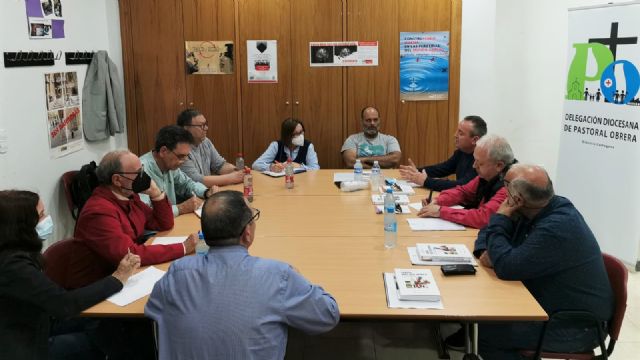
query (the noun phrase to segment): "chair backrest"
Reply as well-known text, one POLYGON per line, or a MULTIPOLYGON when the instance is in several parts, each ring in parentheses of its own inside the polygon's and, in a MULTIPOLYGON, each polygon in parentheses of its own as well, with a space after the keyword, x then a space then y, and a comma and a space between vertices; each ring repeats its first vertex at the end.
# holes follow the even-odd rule
POLYGON ((54 282, 63 288, 67 288, 69 273, 69 260, 71 257, 73 250, 75 238, 68 238, 59 241, 50 246, 44 251, 43 255, 45 267, 45 274, 54 282))
POLYGON ((73 200, 72 192, 71 187, 72 182, 75 176, 79 172, 76 170, 72 170, 74 171, 69 171, 64 173, 61 178, 66 201, 73 218, 77 219, 78 214, 77 213, 77 207, 73 200))
POLYGON ((625 314, 627 305, 627 289, 628 271, 625 265, 617 258, 608 254, 603 253, 603 257, 604 263, 615 298, 615 307, 613 317, 611 322, 609 325, 609 335, 612 341, 617 341, 625 314))

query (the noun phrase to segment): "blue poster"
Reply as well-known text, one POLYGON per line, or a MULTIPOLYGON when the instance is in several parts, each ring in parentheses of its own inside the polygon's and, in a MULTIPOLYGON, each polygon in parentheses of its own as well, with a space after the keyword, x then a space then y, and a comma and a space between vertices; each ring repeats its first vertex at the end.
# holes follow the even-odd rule
POLYGON ((449 31, 440 32, 400 32, 400 99, 409 101, 432 100, 447 100, 449 87, 449 31))

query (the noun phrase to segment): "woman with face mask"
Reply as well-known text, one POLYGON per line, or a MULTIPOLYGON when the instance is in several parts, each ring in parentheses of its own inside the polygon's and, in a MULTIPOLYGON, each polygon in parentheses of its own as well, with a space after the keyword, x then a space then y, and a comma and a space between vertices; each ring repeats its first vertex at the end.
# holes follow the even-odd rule
POLYGON ((304 138, 304 126, 300 120, 292 118, 287 118, 282 122, 280 140, 272 142, 263 154, 253 163, 252 168, 258 171, 268 171, 279 172, 284 171, 284 164, 288 158, 292 159, 295 168, 301 167, 307 170, 315 170, 320 169, 316 152, 312 143, 304 138))
POLYGON ((0 348, 2 353, 0 357, 10 359, 47 359, 51 319, 67 319, 102 301, 121 290, 127 280, 140 265, 140 259, 137 255, 126 254, 113 274, 88 286, 71 291, 66 291, 47 278, 43 271, 44 266, 41 252, 43 238, 49 237, 53 231, 53 223, 50 216, 46 214, 43 202, 36 193, 28 191, 9 190, 0 192, 0 348))

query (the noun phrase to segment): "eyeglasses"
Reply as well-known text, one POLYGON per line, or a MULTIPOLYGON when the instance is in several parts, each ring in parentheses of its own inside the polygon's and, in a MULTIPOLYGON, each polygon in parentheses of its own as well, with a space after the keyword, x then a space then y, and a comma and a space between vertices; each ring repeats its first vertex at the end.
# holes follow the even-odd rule
POLYGON ((242 235, 247 226, 253 222, 257 221, 260 217, 260 210, 256 208, 251 208, 252 211, 255 211, 254 215, 250 218, 250 219, 242 228, 238 236, 242 235))
POLYGON ((173 150, 169 150, 179 159, 177 160, 185 160, 187 159, 189 154, 178 154, 173 151, 173 150))
POLYGON ((208 122, 206 122, 202 124, 191 124, 185 126, 192 127, 198 127, 204 130, 208 129, 208 122))
POLYGON ((140 166, 142 167, 137 171, 133 172, 126 172, 122 171, 118 172, 114 172, 114 174, 116 174, 120 175, 125 178, 132 181, 135 180, 135 179, 136 178, 132 179, 126 176, 122 176, 122 175, 127 174, 135 174, 138 176, 140 176, 144 170, 144 166, 140 166))

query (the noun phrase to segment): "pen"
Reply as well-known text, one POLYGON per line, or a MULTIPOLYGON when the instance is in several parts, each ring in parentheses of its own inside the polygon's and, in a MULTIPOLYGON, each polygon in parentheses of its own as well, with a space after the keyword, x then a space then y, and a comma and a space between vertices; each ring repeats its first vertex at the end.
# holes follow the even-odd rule
POLYGON ((427 201, 429 203, 431 203, 432 199, 433 191, 431 188, 427 201))

